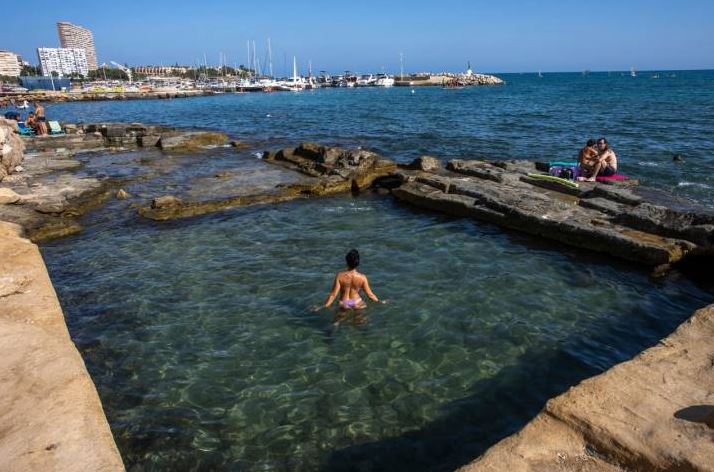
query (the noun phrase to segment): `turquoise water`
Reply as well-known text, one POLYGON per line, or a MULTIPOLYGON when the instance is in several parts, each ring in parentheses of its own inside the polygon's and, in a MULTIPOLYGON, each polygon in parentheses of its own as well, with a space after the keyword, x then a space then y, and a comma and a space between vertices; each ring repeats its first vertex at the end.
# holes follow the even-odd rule
MULTIPOLYGON (((129 470, 453 470, 527 422, 550 397, 655 343, 714 296, 677 273, 652 281, 645 270, 480 223, 418 211, 377 193, 253 207, 161 224, 139 219, 128 201, 111 201, 104 210, 85 217, 83 234, 42 245, 42 251, 63 306, 70 329, 97 386, 119 448, 129 470), (334 272, 342 267, 344 252, 357 246, 375 292, 392 303, 370 307, 361 318, 338 319, 335 311, 311 312, 326 297, 334 272)), ((189 157, 168 177, 160 172, 126 187, 141 200, 162 189, 191 190, 190 179, 224 169, 257 173, 263 165, 251 155, 263 147, 307 139, 373 147, 404 160, 425 151, 456 158, 472 151, 488 157, 515 157, 547 141, 560 150, 577 125, 553 118, 570 113, 546 99, 593 77, 569 76, 552 85, 547 74, 542 85, 533 78, 512 76, 507 87, 456 91, 418 89, 414 97, 402 90, 319 91, 313 94, 240 95, 169 101, 68 104, 50 108, 57 115, 151 122, 181 120, 184 125, 220 127, 255 144, 243 153, 219 149, 193 165, 189 157), (468 113, 459 93, 492 114, 468 113), (550 111, 527 114, 529 96, 550 111), (209 108, 196 119, 186 114, 191 108, 209 108), (514 123, 497 131, 493 117, 514 123)), ((711 89, 703 88, 711 76, 703 72, 701 103, 670 128, 687 158, 686 166, 670 167, 669 148, 650 153, 651 165, 627 164, 658 185, 708 201, 708 188, 671 184, 683 177, 707 185, 711 175, 692 171, 692 161, 710 169, 711 137, 700 130, 711 106, 711 89)), ((87 174, 132 175, 130 155, 113 154, 105 157, 85 156, 87 174)), ((657 100, 678 102, 680 84, 673 91, 657 100)), ((593 94, 603 97, 607 87, 597 82, 593 94)), ((674 80, 693 87, 682 72, 674 80)), ((632 140, 618 138, 618 151, 632 140)), ((593 81, 621 80, 605 75, 593 81)), ((642 82, 658 88, 663 81, 642 82)))

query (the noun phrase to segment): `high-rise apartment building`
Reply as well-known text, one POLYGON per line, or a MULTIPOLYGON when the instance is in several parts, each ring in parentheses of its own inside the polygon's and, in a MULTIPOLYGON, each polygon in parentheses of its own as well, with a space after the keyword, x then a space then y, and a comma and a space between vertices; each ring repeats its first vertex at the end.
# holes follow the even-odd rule
POLYGON ((57 25, 61 48, 72 49, 84 49, 88 66, 90 70, 97 70, 97 56, 92 32, 88 29, 66 22, 58 22, 57 25))
POLYGON ((8 51, 0 50, 0 76, 16 77, 20 75, 21 69, 19 58, 17 54, 8 51))
POLYGON ((44 76, 50 76, 54 71, 60 76, 69 75, 76 73, 87 77, 89 69, 85 50, 78 48, 37 48, 39 62, 44 76))

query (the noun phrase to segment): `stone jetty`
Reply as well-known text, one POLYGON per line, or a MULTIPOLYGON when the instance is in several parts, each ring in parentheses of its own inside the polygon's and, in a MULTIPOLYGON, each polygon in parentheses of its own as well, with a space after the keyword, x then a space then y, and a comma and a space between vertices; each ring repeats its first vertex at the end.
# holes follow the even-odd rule
POLYGON ((200 89, 187 90, 163 90, 141 91, 72 91, 68 92, 43 90, 21 93, 5 94, 0 97, 0 102, 9 104, 11 99, 18 103, 22 103, 24 99, 29 102, 38 101, 45 103, 50 102, 104 101, 121 100, 171 99, 196 97, 201 96, 214 95, 215 91, 200 89))
POLYGON ((463 74, 444 73, 440 74, 421 74, 402 76, 395 76, 395 86, 408 86, 412 87, 427 86, 443 86, 454 83, 465 86, 503 85, 505 82, 500 78, 496 76, 487 74, 463 74))

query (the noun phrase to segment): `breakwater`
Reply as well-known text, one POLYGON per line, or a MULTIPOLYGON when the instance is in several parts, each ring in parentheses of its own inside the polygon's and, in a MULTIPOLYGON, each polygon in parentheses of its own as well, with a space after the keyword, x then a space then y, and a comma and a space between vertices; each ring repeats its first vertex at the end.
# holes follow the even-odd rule
POLYGON ((7 94, 0 96, 0 100, 5 105, 9 105, 11 100, 18 104, 26 100, 31 103, 37 101, 48 103, 125 100, 166 99, 188 98, 202 96, 209 96, 218 94, 213 90, 196 89, 194 90, 176 90, 138 91, 134 92, 130 91, 112 91, 100 92, 92 91, 72 92, 50 91, 41 90, 25 93, 17 93, 7 94))

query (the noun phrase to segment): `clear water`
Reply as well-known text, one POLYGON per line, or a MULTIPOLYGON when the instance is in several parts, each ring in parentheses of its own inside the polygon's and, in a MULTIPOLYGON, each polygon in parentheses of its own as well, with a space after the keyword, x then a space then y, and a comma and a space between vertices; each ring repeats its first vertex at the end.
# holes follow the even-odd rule
MULTIPOLYGON (((199 218, 159 224, 138 219, 129 201, 116 201, 85 218, 83 234, 43 245, 42 250, 75 340, 96 384, 128 470, 453 470, 527 422, 550 397, 652 345, 714 296, 676 273, 654 282, 643 269, 537 240, 481 223, 418 211, 379 194, 335 197, 232 210, 199 218), (363 318, 339 319, 333 311, 314 313, 309 309, 323 300, 348 248, 358 247, 375 292, 392 303, 368 308, 363 318)), ((144 200, 164 188, 191 193, 193 181, 220 170, 261 173, 264 165, 250 155, 262 147, 306 139, 373 146, 404 160, 426 151, 449 157, 474 154, 511 158, 550 138, 559 150, 574 123, 554 119, 567 113, 546 98, 586 78, 571 76, 551 86, 515 75, 505 88, 455 91, 417 89, 418 101, 404 90, 322 91, 312 94, 241 95, 170 101, 69 104, 51 107, 53 113, 93 120, 104 118, 222 128, 255 144, 240 154, 218 149, 208 159, 171 161, 169 175, 160 155, 154 156, 155 175, 126 187, 144 200), (468 107, 453 94, 461 94, 482 105, 490 103, 492 116, 515 123, 500 130, 478 113, 464 114, 468 107), (543 116, 523 113, 535 102, 549 109, 543 116), (364 118, 374 112, 382 125, 364 118), (196 118, 191 108, 208 109, 196 118), (269 121, 284 112, 282 123, 269 121)), ((704 184, 710 177, 691 170, 693 160, 710 167, 711 136, 699 131, 711 106, 711 88, 704 103, 679 119, 688 126, 671 126, 671 141, 686 133, 687 164, 670 168, 704 184)), ((133 154, 88 157, 83 173, 132 176, 133 154)), ((647 179, 706 201, 708 189, 669 185, 680 177, 629 161, 630 168, 648 172, 647 179)), ((671 165, 664 149, 651 161, 671 165)), ((658 99, 679 101, 676 90, 658 99)), ((591 93, 605 95, 602 83, 591 93)))

